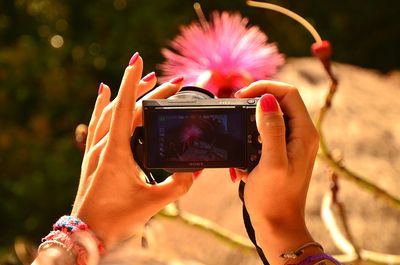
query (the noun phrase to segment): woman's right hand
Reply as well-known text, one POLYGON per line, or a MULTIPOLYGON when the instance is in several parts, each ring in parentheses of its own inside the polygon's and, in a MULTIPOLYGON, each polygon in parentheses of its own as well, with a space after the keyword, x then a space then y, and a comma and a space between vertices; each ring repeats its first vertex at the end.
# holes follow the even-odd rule
MULTIPOLYGON (((255 82, 234 94, 239 98, 249 98, 262 96, 257 105, 256 114, 256 120, 262 146, 262 154, 258 164, 249 174, 236 169, 230 171, 233 178, 238 177, 246 182, 244 193, 244 201, 256 234, 257 241, 271 264, 283 264, 284 260, 278 256, 283 253, 296 249, 302 245, 313 240, 306 227, 304 216, 307 193, 314 163, 319 145, 319 135, 315 128, 297 89, 290 85, 283 83, 263 80, 255 82), (285 127, 282 111, 288 119, 288 128, 285 127), (289 130, 289 134, 286 138, 285 129, 289 130)), ((322 250, 310 248, 306 252, 314 255, 322 250)))

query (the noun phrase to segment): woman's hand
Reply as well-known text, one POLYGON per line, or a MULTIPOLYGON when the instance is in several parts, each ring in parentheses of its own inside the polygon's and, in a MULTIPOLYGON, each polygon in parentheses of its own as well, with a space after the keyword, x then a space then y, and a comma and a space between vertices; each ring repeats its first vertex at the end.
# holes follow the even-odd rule
MULTIPOLYGON (((169 203, 174 201, 187 192, 193 182, 191 173, 177 173, 162 183, 157 185, 146 184, 141 177, 140 169, 133 158, 130 143, 132 133, 137 127, 142 125, 142 115, 141 100, 136 103, 136 99, 154 87, 157 81, 153 72, 142 79, 143 60, 136 52, 125 71, 117 97, 110 103, 110 88, 102 83, 99 89, 99 93, 89 126, 85 152, 82 165, 81 177, 77 196, 71 213, 85 222, 105 244, 107 248, 117 242, 136 234, 152 216, 169 203)), ((180 89, 183 78, 177 78, 162 85, 142 98, 145 99, 165 98, 174 94, 180 89)))
MULTIPOLYGON (((262 153, 258 165, 248 174, 239 170, 231 170, 231 174, 236 175, 245 181, 244 200, 256 233, 256 239, 271 264, 279 264, 285 261, 278 256, 284 252, 293 250, 308 242, 313 240, 309 234, 305 224, 304 215, 306 198, 313 167, 319 145, 319 137, 310 117, 297 89, 292 86, 282 83, 270 81, 257 81, 236 93, 235 97, 250 98, 263 95, 258 103, 256 111, 256 120, 262 146, 262 153), (285 126, 282 111, 288 119, 288 126, 289 134, 287 140, 285 136, 285 126)), ((320 252, 320 249, 306 249, 312 252, 320 252)))

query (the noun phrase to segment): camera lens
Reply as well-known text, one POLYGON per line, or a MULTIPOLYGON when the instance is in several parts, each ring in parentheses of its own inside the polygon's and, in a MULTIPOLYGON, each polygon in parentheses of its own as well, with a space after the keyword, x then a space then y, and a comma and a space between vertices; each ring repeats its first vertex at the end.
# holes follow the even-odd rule
POLYGON ((171 100, 176 99, 210 99, 215 98, 215 95, 209 91, 198 87, 192 86, 185 86, 178 92, 174 95, 168 98, 169 99, 171 100))

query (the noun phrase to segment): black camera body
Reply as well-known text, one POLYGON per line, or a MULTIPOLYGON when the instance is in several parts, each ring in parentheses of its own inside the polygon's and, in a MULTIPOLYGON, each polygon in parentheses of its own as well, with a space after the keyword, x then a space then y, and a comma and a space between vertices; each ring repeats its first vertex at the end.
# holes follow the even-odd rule
POLYGON ((143 100, 143 129, 142 136, 143 148, 142 165, 149 170, 162 169, 171 172, 185 171, 190 172, 205 168, 240 168, 250 171, 257 165, 261 155, 261 145, 258 140, 259 136, 256 125, 255 112, 258 98, 249 98, 245 99, 227 98, 217 99, 208 91, 195 87, 184 87, 176 94, 168 99, 148 100, 143 100))

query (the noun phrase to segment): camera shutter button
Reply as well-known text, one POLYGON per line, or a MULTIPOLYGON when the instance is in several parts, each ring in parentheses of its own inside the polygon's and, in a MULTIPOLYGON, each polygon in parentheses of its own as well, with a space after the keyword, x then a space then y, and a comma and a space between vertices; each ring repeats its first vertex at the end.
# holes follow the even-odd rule
POLYGON ((247 102, 249 104, 255 104, 256 100, 255 102, 255 99, 248 99, 247 102))

